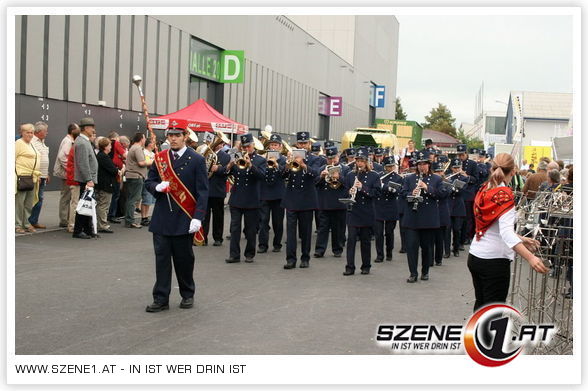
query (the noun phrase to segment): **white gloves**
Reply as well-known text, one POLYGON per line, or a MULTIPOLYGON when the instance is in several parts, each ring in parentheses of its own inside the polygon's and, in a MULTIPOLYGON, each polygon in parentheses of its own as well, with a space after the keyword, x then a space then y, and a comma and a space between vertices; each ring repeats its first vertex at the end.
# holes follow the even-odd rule
POLYGON ((196 219, 192 219, 190 223, 189 233, 191 234, 197 232, 200 228, 202 224, 200 220, 196 219))
POLYGON ((166 192, 166 190, 169 186, 169 182, 168 181, 164 181, 162 182, 156 186, 155 190, 159 192, 166 192))

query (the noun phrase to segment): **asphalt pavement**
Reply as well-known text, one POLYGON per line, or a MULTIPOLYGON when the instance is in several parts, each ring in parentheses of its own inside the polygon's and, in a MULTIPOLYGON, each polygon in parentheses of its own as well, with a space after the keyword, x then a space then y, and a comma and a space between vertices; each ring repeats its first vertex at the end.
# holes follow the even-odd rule
MULTIPOLYGON (((466 265, 467 252, 443 260, 443 265, 430 268, 430 280, 411 284, 405 283, 409 273, 405 254, 399 254, 400 242, 397 228, 393 262, 372 263, 371 274, 363 275, 343 276, 345 258, 334 258, 329 250, 322 259, 311 258, 309 269, 284 270, 285 244, 281 253, 257 254, 254 263, 225 264, 224 259, 228 257, 228 240, 220 247, 194 247, 196 259, 195 271, 196 289, 195 306, 191 309, 179 309, 180 296, 174 276, 169 312, 145 313, 145 306, 152 302, 151 292, 155 273, 152 237, 147 228, 131 229, 112 224, 115 234, 103 234, 96 240, 73 239, 65 230, 57 227, 58 192, 47 192, 40 220, 48 229, 35 234, 18 235, 16 239, 16 354, 135 354, 139 355, 160 354, 390 354, 390 349, 375 343, 376 330, 380 323, 463 323, 471 314, 474 299, 470 274, 466 265)), ((225 216, 225 236, 228 232, 229 218, 227 209, 225 216)), ((355 264, 361 263, 358 244, 355 264)))

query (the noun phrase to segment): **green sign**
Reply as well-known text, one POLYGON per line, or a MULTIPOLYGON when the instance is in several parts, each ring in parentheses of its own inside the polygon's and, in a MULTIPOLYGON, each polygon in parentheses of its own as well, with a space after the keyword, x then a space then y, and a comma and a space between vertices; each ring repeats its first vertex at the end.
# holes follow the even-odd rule
POLYGON ((196 39, 192 38, 190 49, 190 73, 200 77, 222 83, 242 83, 244 78, 244 51, 229 50, 223 51, 207 44, 196 39))

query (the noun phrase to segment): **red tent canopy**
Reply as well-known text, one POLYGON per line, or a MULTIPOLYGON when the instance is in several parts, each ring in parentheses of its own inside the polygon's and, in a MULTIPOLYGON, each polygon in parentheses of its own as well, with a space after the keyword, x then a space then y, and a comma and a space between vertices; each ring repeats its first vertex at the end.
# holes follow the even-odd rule
POLYGON ((203 99, 199 99, 190 105, 176 112, 150 119, 150 123, 153 129, 167 129, 170 125, 188 128, 196 132, 210 132, 218 130, 227 133, 243 134, 248 132, 248 126, 239 123, 221 114, 212 107, 203 99))

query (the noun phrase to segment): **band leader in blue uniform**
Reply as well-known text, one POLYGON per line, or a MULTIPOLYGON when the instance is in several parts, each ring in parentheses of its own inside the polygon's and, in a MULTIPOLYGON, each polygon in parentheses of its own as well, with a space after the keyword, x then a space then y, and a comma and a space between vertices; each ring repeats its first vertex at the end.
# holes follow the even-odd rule
POLYGON ((185 143, 188 137, 187 130, 176 128, 166 130, 166 137, 171 149, 160 152, 160 154, 167 154, 172 166, 163 168, 164 173, 168 170, 173 170, 177 179, 171 186, 167 175, 168 181, 162 181, 156 163, 151 166, 145 184, 146 188, 156 199, 149 228, 153 235, 153 241, 155 254, 156 280, 153 290, 153 303, 146 307, 146 312, 158 312, 169 309, 169 297, 171 289, 172 261, 178 283, 181 299, 180 308, 191 308, 194 302, 195 286, 193 275, 194 266, 193 239, 193 233, 199 230, 205 215, 208 196, 208 176, 205 159, 191 148, 187 148, 185 143), (171 189, 175 190, 178 180, 193 197, 194 214, 190 217, 176 201, 185 199, 185 194, 181 194, 177 197, 167 196, 171 189))
POLYGON ((402 185, 402 178, 397 172, 397 164, 393 156, 386 156, 383 161, 383 166, 385 171, 380 178, 382 189, 381 193, 375 200, 375 219, 374 230, 376 249, 376 258, 374 262, 382 262, 384 258, 384 243, 385 245, 386 261, 392 261, 394 245, 394 231, 399 217, 398 208, 398 195, 402 185))
POLYGON ((343 181, 349 170, 347 167, 339 164, 336 147, 333 146, 325 148, 326 164, 320 168, 320 175, 316 184, 319 207, 319 226, 316 240, 314 258, 321 258, 324 256, 328 243, 329 232, 331 232, 331 244, 333 255, 340 258, 345 244, 346 214, 346 207, 338 199, 347 197, 347 190, 343 185, 343 181), (327 165, 335 167, 339 167, 340 172, 329 176, 327 169, 327 165))
MULTIPOLYGON (((259 244, 258 253, 265 253, 268 251, 269 241, 270 219, 272 224, 272 230, 274 234, 272 243, 273 247, 273 252, 280 252, 282 247, 283 229, 285 212, 281 204, 285 191, 285 185, 283 175, 286 159, 282 154, 275 160, 267 160, 267 167, 265 179, 261 184, 261 199, 262 201, 259 236, 259 244)), ((281 152, 282 148, 282 137, 278 134, 271 134, 267 150, 281 152)))
POLYGON ((241 136, 240 140, 243 153, 244 166, 241 166, 234 158, 227 166, 227 172, 235 177, 229 201, 231 217, 230 230, 231 239, 230 244, 230 255, 226 262, 231 263, 240 262, 240 254, 241 222, 244 221, 244 230, 246 241, 246 247, 244 252, 245 262, 249 263, 253 262, 256 252, 256 243, 261 203, 261 182, 265 180, 265 172, 267 168, 266 159, 256 153, 252 134, 248 133, 241 136))
POLYGON ((319 174, 316 161, 316 157, 308 153, 310 142, 310 134, 306 131, 297 132, 297 141, 296 148, 307 150, 306 159, 289 157, 284 170, 284 178, 287 182, 285 194, 281 204, 286 210, 286 224, 287 248, 285 269, 294 269, 297 262, 297 228, 300 233, 301 249, 300 268, 309 268, 313 213, 318 207, 317 195, 315 185, 315 179, 319 174))
POLYGON ((381 192, 381 184, 379 175, 370 168, 368 162, 368 154, 366 150, 362 148, 356 151, 355 169, 347 174, 344 181, 345 188, 349 190, 350 197, 355 193, 355 203, 351 205, 347 213, 347 226, 348 234, 346 251, 347 255, 347 264, 343 275, 347 276, 355 274, 355 256, 356 242, 360 240, 360 246, 362 262, 361 269, 361 274, 369 274, 371 267, 371 237, 372 231, 375 221, 375 212, 374 201, 381 192))
POLYGON ((406 282, 413 283, 418 280, 418 263, 419 247, 421 248, 422 254, 421 280, 429 280, 429 267, 432 261, 435 230, 439 228, 439 218, 437 197, 441 184, 441 179, 437 176, 433 175, 431 171, 431 163, 426 153, 421 151, 418 153, 417 168, 417 174, 411 174, 404 178, 403 187, 401 191, 401 197, 407 200, 408 204, 402 220, 405 231, 407 257, 410 275, 406 282))

